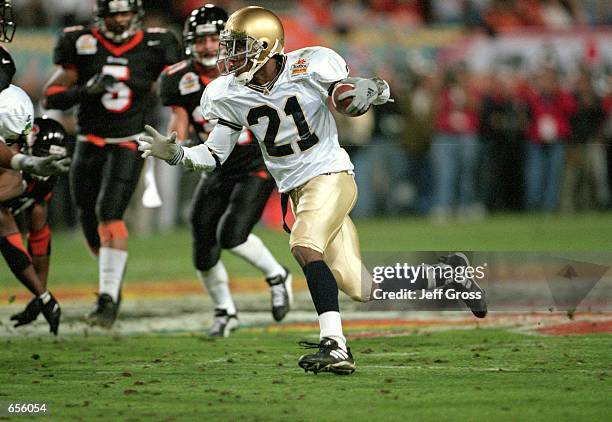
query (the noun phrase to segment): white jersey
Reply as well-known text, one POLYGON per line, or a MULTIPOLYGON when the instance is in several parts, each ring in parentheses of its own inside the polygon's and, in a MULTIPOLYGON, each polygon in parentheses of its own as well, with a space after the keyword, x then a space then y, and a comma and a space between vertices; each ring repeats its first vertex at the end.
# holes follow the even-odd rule
POLYGON ((15 140, 21 136, 25 136, 29 134, 33 125, 34 111, 32 102, 27 94, 20 88, 14 85, 10 85, 0 93, 0 139, 4 141, 15 140))
POLYGON ((237 83, 234 76, 230 75, 217 78, 206 87, 201 102, 204 119, 217 120, 219 124, 239 132, 245 126, 258 138, 266 165, 276 182, 280 191, 285 192, 302 185, 316 176, 327 173, 353 170, 353 166, 346 151, 340 147, 335 121, 328 107, 328 91, 332 83, 348 77, 348 68, 344 60, 332 50, 322 47, 308 47, 284 55, 280 73, 264 87, 249 84, 241 85, 237 83))

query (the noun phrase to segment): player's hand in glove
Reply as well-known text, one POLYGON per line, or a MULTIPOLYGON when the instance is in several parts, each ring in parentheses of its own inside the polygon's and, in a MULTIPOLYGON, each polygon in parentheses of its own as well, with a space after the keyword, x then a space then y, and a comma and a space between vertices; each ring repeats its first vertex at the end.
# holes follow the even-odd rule
POLYGON ((63 157, 56 155, 52 155, 45 157, 38 157, 22 154, 17 154, 11 158, 11 164, 12 168, 26 172, 34 175, 46 177, 49 176, 53 176, 69 172, 71 160, 69 157, 63 157))
POLYGON ((61 313, 61 309, 58 303, 51 293, 47 291, 39 297, 36 297, 29 302, 24 311, 13 315, 10 319, 16 322, 14 327, 17 327, 28 324, 36 320, 40 313, 42 312, 50 327, 50 332, 57 336, 60 322, 61 313))
POLYGON ((182 159, 184 154, 183 150, 176 142, 177 132, 172 132, 169 137, 160 134, 157 130, 146 124, 145 129, 146 135, 141 135, 138 140, 140 144, 138 149, 143 152, 142 157, 145 158, 152 156, 164 160, 172 165, 178 164, 182 159))
POLYGON ((354 97, 351 103, 347 108, 347 112, 359 114, 364 113, 372 104, 376 105, 383 104, 389 100, 390 93, 388 84, 383 80, 379 78, 368 79, 364 78, 347 78, 341 82, 353 84, 354 88, 339 95, 337 101, 341 101, 347 98, 354 97))
POLYGON ((17 321, 14 325, 15 328, 24 325, 26 325, 36 320, 42 310, 42 302, 40 298, 36 297, 31 300, 23 311, 18 313, 11 316, 10 321, 17 321))
POLYGON ((84 92, 89 95, 99 95, 106 92, 107 88, 117 83, 117 79, 113 76, 108 74, 98 73, 89 79, 83 89, 84 92))

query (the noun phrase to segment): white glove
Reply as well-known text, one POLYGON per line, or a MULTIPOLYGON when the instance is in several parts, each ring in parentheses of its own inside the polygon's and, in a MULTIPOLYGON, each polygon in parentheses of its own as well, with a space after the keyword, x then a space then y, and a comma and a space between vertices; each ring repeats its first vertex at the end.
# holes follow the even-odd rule
POLYGON ((389 100, 390 93, 388 84, 383 80, 379 78, 370 79, 360 78, 348 78, 340 82, 350 83, 354 85, 353 89, 345 92, 338 96, 338 102, 347 98, 354 97, 351 103, 347 108, 347 112, 359 114, 365 112, 372 104, 376 105, 383 104, 389 100))
POLYGON ((164 160, 172 165, 178 164, 182 159, 184 153, 182 148, 176 144, 177 132, 173 132, 169 138, 161 134, 154 128, 148 125, 146 125, 144 129, 147 135, 141 135, 138 140, 140 144, 138 150, 143 152, 142 158, 146 158, 150 156, 164 160))
POLYGON ((51 155, 46 157, 39 157, 21 154, 20 153, 13 156, 11 160, 11 167, 16 170, 20 170, 31 174, 44 177, 53 176, 69 172, 71 160, 69 157, 63 157, 55 155, 51 155))
POLYGON ((207 145, 202 144, 191 148, 186 148, 184 151, 184 156, 183 165, 188 169, 198 171, 212 172, 218 165, 217 161, 210 151, 207 145))

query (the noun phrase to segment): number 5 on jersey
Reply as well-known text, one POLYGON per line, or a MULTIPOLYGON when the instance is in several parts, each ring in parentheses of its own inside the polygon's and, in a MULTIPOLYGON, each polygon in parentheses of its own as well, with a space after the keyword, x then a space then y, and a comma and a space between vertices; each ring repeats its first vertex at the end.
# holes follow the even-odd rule
POLYGON ((104 107, 111 112, 116 113, 121 113, 129 109, 132 103, 132 91, 128 85, 123 82, 129 80, 130 76, 130 70, 128 66, 116 65, 104 65, 101 73, 110 75, 116 78, 118 82, 107 88, 107 92, 101 96, 101 101, 104 107))

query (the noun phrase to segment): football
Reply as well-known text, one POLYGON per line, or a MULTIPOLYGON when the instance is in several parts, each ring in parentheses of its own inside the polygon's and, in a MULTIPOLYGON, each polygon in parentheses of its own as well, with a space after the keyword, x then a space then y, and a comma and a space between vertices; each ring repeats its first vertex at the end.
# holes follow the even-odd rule
POLYGON ((351 104, 353 97, 348 97, 343 100, 339 101, 337 97, 341 94, 354 88, 353 84, 341 83, 337 83, 334 88, 329 98, 330 106, 334 108, 338 112, 344 115, 354 117, 359 116, 365 114, 369 109, 361 113, 349 113, 346 108, 351 104))

